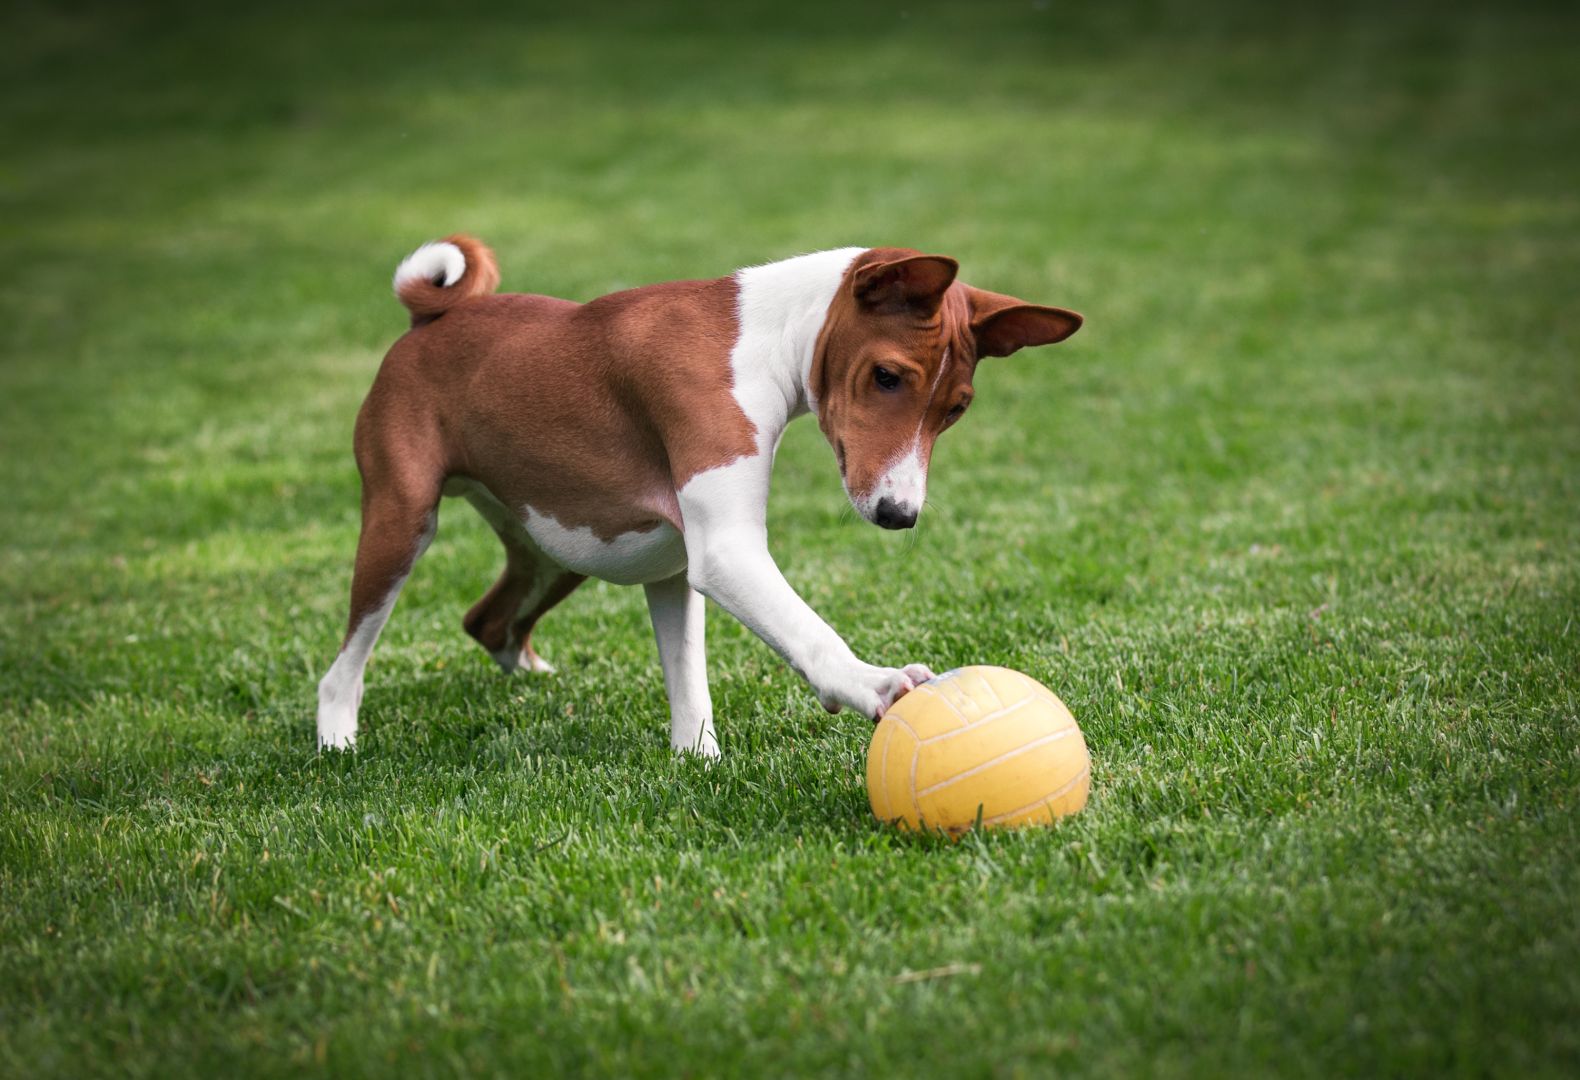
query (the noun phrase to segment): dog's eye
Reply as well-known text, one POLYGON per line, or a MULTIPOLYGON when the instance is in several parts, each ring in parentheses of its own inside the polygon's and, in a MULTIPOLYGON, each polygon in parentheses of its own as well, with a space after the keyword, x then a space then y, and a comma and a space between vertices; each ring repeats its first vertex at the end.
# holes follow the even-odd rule
POLYGON ((945 426, 951 425, 959 419, 967 409, 968 403, 959 403, 952 407, 947 413, 945 419, 945 426))
POLYGON ((892 391, 899 387, 901 380, 898 374, 885 367, 879 366, 874 368, 874 379, 878 387, 887 391, 892 391))

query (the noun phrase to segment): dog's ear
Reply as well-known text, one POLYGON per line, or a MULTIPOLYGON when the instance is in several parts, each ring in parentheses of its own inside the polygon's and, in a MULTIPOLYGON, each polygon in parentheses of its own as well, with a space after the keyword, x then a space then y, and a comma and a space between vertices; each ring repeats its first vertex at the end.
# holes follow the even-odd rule
POLYGON ((944 294, 953 282, 958 270, 958 264, 953 258, 929 255, 916 255, 893 260, 874 263, 859 268, 853 275, 851 287, 854 298, 863 310, 886 314, 909 310, 927 316, 937 313, 944 294))
POLYGON ((1083 321, 1081 314, 1062 308, 1030 304, 1017 298, 968 287, 968 295, 971 305, 971 329, 976 341, 978 356, 1007 356, 1023 348, 1051 344, 1064 340, 1079 329, 1083 321))

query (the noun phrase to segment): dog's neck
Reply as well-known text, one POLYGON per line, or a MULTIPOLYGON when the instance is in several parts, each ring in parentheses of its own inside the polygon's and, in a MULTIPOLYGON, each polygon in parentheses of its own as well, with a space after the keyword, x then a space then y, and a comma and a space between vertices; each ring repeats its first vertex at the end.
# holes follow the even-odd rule
POLYGON ((788 421, 817 407, 810 380, 816 343, 832 302, 850 264, 865 248, 851 247, 804 255, 737 271, 739 332, 731 357, 735 396, 756 428, 759 452, 772 453, 788 421))

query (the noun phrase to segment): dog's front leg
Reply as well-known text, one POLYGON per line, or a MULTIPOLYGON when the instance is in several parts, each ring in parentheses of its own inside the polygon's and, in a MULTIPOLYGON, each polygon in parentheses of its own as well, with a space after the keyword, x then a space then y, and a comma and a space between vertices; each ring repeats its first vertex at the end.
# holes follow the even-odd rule
MULTIPOLYGON (((804 602, 784 578, 768 551, 766 529, 766 470, 730 476, 701 475, 680 492, 690 586, 727 610, 785 659, 812 686, 823 706, 833 713, 846 706, 876 721, 902 695, 933 676, 921 663, 894 669, 863 663, 831 627, 804 602)), ((757 465, 752 459, 715 471, 723 474, 757 465)))
POLYGON ((684 573, 674 577, 645 585, 645 589, 670 705, 672 748, 678 753, 692 752, 711 759, 718 757, 719 752, 712 721, 712 707, 706 674, 704 602, 702 596, 692 589, 684 573))

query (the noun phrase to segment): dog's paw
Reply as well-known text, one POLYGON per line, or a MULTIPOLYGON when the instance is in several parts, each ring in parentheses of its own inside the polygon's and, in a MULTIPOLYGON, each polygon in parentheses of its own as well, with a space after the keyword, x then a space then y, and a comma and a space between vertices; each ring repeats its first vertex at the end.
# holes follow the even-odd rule
POLYGON ((319 684, 319 699, 316 718, 319 749, 351 750, 355 748, 358 726, 358 714, 363 691, 363 686, 360 677, 351 682, 338 675, 335 668, 319 684))
POLYGON ((508 647, 504 649, 490 651, 490 655, 505 674, 512 674, 519 671, 544 674, 550 674, 556 671, 555 667, 535 652, 530 646, 514 649, 508 647))
POLYGON ((318 743, 320 750, 354 750, 357 736, 357 722, 355 713, 348 710, 328 710, 320 708, 317 721, 318 743))
POLYGON ((672 732, 671 737, 672 749, 677 756, 692 754, 707 760, 716 760, 721 756, 715 733, 710 725, 693 738, 672 732))
POLYGON ((842 707, 851 708, 876 722, 882 718, 894 703, 917 686, 933 678, 933 672, 923 664, 911 664, 901 668, 887 668, 862 664, 843 680, 819 692, 819 700, 830 713, 838 713, 842 707))

